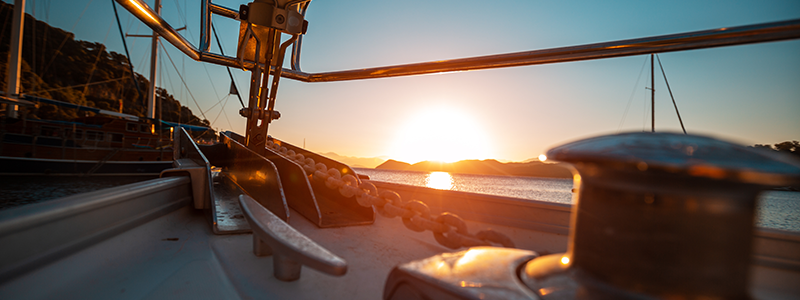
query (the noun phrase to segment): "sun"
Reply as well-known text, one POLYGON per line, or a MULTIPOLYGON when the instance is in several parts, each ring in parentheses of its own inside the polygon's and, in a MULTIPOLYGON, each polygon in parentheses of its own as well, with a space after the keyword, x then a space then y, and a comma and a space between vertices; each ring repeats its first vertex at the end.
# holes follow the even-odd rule
POLYGON ((479 124, 479 119, 468 115, 453 108, 438 108, 427 110, 414 115, 398 129, 397 135, 389 152, 393 159, 410 163, 425 161, 453 162, 468 159, 485 159, 490 157, 490 144, 488 136, 479 124))

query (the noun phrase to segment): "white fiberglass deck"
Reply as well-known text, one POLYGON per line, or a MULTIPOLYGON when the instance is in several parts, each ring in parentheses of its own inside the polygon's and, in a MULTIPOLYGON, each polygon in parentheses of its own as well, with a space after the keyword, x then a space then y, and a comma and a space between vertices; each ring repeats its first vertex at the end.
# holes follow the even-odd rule
MULTIPOLYGON (((405 229, 401 220, 378 217, 374 225, 320 229, 292 210, 291 225, 348 262, 348 273, 341 277, 329 276, 304 267, 299 281, 285 282, 273 278, 272 257, 257 257, 252 254, 252 234, 214 235, 205 212, 186 206, 89 247, 84 250, 5 282, 0 288, 0 298, 9 299, 249 299, 381 299, 385 281, 391 269, 398 264, 453 251, 437 244, 430 233, 418 233, 405 229)), ((791 298, 800 295, 800 273, 760 266, 755 266, 752 293, 758 299, 791 298)), ((519 248, 557 252, 566 251, 568 236, 474 222, 468 222, 471 229, 492 227, 509 235, 519 248)))

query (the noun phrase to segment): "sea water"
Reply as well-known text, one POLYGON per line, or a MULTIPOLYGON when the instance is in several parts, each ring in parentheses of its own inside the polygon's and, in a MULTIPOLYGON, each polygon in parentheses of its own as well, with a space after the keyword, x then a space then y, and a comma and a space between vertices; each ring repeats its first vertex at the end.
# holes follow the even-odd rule
MULTIPOLYGON (((572 179, 561 179, 528 177, 506 176, 459 174, 450 174, 443 172, 426 172, 404 171, 356 168, 356 172, 370 176, 371 180, 450 190, 510 197, 560 203, 572 204, 572 195, 573 183, 572 179)), ((784 191, 765 191, 759 197, 756 209, 757 218, 756 226, 783 230, 800 231, 800 192, 784 191)))

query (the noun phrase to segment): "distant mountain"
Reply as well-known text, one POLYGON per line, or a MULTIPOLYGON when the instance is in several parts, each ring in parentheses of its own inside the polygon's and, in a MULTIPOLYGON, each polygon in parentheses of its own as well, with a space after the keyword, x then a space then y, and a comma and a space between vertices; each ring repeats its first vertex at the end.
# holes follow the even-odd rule
POLYGON ((320 154, 322 155, 346 164, 352 167, 365 168, 374 168, 379 165, 383 163, 388 160, 386 158, 376 157, 369 158, 357 157, 342 156, 332 152, 322 153, 320 154))
POLYGON ((452 173, 457 173, 489 175, 528 176, 539 177, 562 178, 572 178, 572 172, 561 164, 546 164, 538 161, 534 161, 518 163, 502 163, 495 160, 466 160, 453 163, 446 163, 425 161, 413 164, 414 165, 393 160, 389 160, 376 167, 376 169, 402 170, 427 172, 440 171, 452 173))

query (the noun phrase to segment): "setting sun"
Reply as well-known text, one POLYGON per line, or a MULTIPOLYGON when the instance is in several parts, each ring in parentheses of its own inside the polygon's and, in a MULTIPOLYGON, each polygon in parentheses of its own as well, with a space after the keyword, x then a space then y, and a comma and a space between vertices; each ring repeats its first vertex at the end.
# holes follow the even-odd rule
POLYGON ((447 190, 452 189, 453 185, 453 179, 451 175, 447 172, 432 172, 427 175, 426 180, 426 186, 431 188, 438 189, 447 190))
POLYGON ((401 126, 390 152, 393 159, 410 163, 414 163, 427 160, 428 161, 453 162, 468 159, 485 159, 490 157, 490 143, 486 134, 479 124, 479 119, 450 108, 441 108, 426 111, 412 116, 406 123, 401 126))

